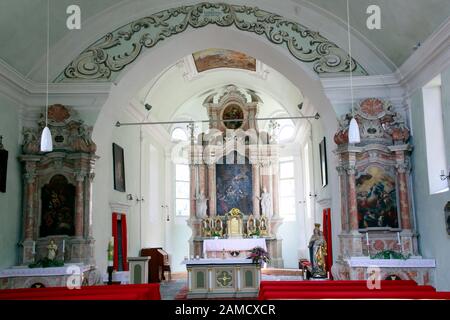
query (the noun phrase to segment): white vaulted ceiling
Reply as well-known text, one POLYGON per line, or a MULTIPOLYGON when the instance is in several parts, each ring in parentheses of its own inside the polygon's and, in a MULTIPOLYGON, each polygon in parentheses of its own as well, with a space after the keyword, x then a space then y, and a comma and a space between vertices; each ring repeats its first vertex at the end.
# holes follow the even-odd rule
MULTIPOLYGON (((423 42, 448 19, 450 11, 450 0, 351 0, 351 20, 355 36, 377 54, 386 64, 391 71, 400 66, 413 52, 413 47, 418 43, 423 42), (366 29, 366 9, 369 4, 377 4, 381 7, 382 19, 382 29, 373 31, 366 29)), ((51 0, 51 45, 53 49, 60 49, 57 45, 63 39, 79 39, 81 35, 90 40, 93 34, 82 34, 88 30, 87 25, 102 21, 97 39, 123 24, 149 13, 180 5, 180 1, 146 0, 51 0), (69 31, 66 27, 66 7, 74 3, 81 7, 83 26, 80 31, 69 31), (116 18, 118 14, 122 20, 116 18)), ((0 0, 0 58, 23 75, 33 78, 37 70, 41 67, 46 50, 45 42, 46 36, 46 0, 0 0)), ((346 13, 345 8, 345 0, 284 0, 270 1, 264 0, 242 1, 235 0, 229 3, 253 5, 276 12, 277 7, 283 7, 283 11, 287 11, 291 8, 291 17, 308 26, 302 16, 302 10, 314 10, 322 19, 317 20, 313 29, 327 35, 331 41, 342 42, 339 46, 346 48, 342 39, 338 40, 328 36, 335 34, 334 26, 327 22, 331 20, 345 30, 346 13)), ((87 47, 81 45, 75 49, 80 53, 87 47)), ((191 4, 197 2, 184 0, 181 4, 191 4)), ((62 70, 51 70, 51 73, 57 73, 62 70)), ((52 56, 58 53, 52 51, 52 56)))

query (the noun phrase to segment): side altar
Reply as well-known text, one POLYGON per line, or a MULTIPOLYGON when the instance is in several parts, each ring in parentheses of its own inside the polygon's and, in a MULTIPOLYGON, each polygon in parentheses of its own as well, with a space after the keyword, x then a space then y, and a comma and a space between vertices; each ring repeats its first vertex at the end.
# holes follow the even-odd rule
POLYGON ((261 278, 261 274, 260 265, 253 263, 251 259, 218 259, 210 259, 186 260, 185 262, 188 274, 188 291, 187 298, 220 298, 257 297, 261 278))
POLYGON ((339 159, 338 172, 340 180, 341 212, 340 256, 332 268, 333 279, 344 280, 361 280, 369 278, 368 272, 376 267, 381 279, 394 279, 413 280, 420 284, 433 285, 435 261, 431 259, 422 259, 419 252, 417 227, 415 223, 411 196, 410 157, 413 147, 410 143, 410 132, 402 116, 393 110, 389 102, 371 97, 360 102, 354 113, 343 116, 340 129, 334 137, 337 148, 335 152, 339 159), (356 120, 360 127, 361 142, 357 144, 348 144, 349 122, 353 115, 356 120))
POLYGON ((262 100, 256 93, 230 85, 221 92, 212 94, 206 98, 203 104, 206 109, 210 120, 207 132, 195 134, 195 126, 190 124, 191 134, 190 144, 185 147, 185 154, 188 154, 190 169, 190 215, 188 224, 192 230, 192 236, 190 240, 190 256, 202 256, 204 252, 204 241, 215 237, 224 239, 259 238, 264 242, 271 258, 270 267, 283 267, 281 239, 277 237, 278 229, 283 220, 280 216, 278 198, 278 146, 270 133, 258 129, 257 116, 262 100), (236 211, 239 216, 233 217, 236 211))

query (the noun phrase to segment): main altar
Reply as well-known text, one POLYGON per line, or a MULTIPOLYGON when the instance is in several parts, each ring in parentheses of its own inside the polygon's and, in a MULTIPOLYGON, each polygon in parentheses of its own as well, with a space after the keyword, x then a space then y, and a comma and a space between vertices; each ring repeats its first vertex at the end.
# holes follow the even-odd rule
POLYGON ((282 222, 279 214, 278 193, 278 149, 275 141, 269 132, 259 130, 256 119, 262 100, 255 92, 241 89, 229 84, 221 94, 213 94, 207 97, 203 104, 207 111, 210 122, 208 130, 195 136, 195 127, 191 124, 191 139, 185 150, 189 156, 190 174, 190 215, 188 224, 192 231, 190 242, 190 256, 212 257, 224 254, 229 258, 246 258, 246 250, 241 250, 239 246, 234 248, 229 245, 224 245, 219 252, 209 252, 207 248, 209 239, 222 239, 221 245, 235 239, 259 239, 258 244, 267 249, 271 258, 270 267, 283 267, 281 240, 277 236, 278 229, 282 222))

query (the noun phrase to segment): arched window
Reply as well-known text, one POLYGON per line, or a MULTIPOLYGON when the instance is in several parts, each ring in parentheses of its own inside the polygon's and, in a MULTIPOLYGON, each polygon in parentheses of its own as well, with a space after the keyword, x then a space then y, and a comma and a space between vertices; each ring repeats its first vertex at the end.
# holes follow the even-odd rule
POLYGON ((186 132, 182 129, 178 127, 172 131, 171 138, 172 141, 186 141, 188 140, 186 132))

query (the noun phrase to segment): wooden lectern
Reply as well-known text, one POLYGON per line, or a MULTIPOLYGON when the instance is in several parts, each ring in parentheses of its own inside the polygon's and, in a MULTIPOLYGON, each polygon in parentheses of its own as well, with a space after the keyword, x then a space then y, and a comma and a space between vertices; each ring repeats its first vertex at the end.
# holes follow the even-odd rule
POLYGON ((171 280, 171 272, 170 265, 167 252, 160 247, 158 248, 145 248, 141 249, 140 254, 141 258, 146 256, 151 257, 149 264, 149 276, 148 283, 160 282, 165 279, 164 275, 164 271, 169 271, 169 280, 171 280))

